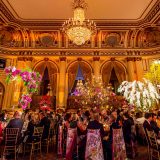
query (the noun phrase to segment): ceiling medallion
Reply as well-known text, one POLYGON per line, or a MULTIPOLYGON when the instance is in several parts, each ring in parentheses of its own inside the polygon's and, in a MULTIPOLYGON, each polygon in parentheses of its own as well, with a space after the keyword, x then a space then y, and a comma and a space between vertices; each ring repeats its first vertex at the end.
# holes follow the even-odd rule
POLYGON ((63 30, 67 35, 70 40, 73 41, 74 44, 79 45, 83 45, 86 41, 90 40, 91 36, 92 35, 96 33, 96 25, 93 21, 87 20, 85 20, 85 10, 87 6, 87 3, 86 5, 85 0, 74 0, 73 5, 74 12, 73 10, 74 15, 73 18, 68 19, 70 20, 65 21, 62 27, 63 27, 63 30))

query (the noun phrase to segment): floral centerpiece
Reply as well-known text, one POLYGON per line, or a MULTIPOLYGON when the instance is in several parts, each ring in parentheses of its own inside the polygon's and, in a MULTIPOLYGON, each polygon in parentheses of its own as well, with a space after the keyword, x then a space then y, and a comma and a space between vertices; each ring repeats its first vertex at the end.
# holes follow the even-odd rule
POLYGON ((47 95, 43 96, 42 96, 41 100, 39 104, 40 104, 40 109, 43 110, 50 110, 51 102, 51 97, 47 95))
POLYGON ((6 78, 6 82, 9 83, 11 81, 18 79, 22 80, 24 82, 24 86, 26 86, 27 90, 27 94, 22 95, 21 100, 20 98, 19 104, 22 108, 23 109, 25 110, 28 106, 32 100, 31 98, 31 94, 36 93, 38 91, 38 87, 42 79, 42 77, 38 72, 34 72, 30 70, 19 70, 15 68, 17 67, 8 66, 10 67, 6 67, 5 70, 4 70, 7 76, 6 78))
POLYGON ((144 83, 140 82, 141 81, 136 81, 130 82, 126 81, 122 82, 122 83, 118 89, 118 92, 122 94, 130 104, 134 105, 138 110, 147 111, 148 111, 153 108, 158 104, 160 96, 159 95, 157 92, 156 88, 154 86, 149 80, 145 79, 143 79, 144 81, 144 83))

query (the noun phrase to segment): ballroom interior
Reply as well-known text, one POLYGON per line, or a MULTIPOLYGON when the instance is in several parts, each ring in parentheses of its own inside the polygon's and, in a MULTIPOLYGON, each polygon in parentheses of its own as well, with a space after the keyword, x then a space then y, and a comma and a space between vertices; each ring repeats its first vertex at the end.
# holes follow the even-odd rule
POLYGON ((101 76, 105 85, 111 84, 116 89, 124 80, 131 81, 136 80, 141 81, 144 75, 149 69, 150 64, 155 60, 160 60, 160 1, 158 0, 102 0, 96 1, 90 0, 86 0, 87 4, 85 11, 85 19, 89 22, 87 24, 94 33, 82 43, 80 37, 77 41, 69 38, 66 31, 72 25, 78 25, 71 22, 74 19, 68 20, 73 17, 73 12, 74 8, 72 0, 44 0, 28 0, 24 1, 20 0, 0 0, 0 105, 1 109, 5 109, 9 110, 18 106, 20 96, 25 92, 23 84, 17 81, 6 84, 6 75, 3 69, 8 66, 14 66, 18 69, 30 68, 34 71, 39 72, 42 76, 42 83, 37 94, 32 95, 32 102, 30 107, 37 107, 38 100, 45 94, 50 94, 53 100, 52 105, 53 109, 71 109, 75 107, 67 104, 73 99, 72 91, 79 72, 84 80, 91 79, 93 75, 97 77, 101 76))

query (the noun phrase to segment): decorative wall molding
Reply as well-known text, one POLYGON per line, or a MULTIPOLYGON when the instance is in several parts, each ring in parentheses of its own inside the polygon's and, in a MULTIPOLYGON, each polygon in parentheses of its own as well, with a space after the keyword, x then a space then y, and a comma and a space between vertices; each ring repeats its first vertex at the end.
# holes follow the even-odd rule
POLYGON ((126 58, 127 62, 132 61, 141 61, 142 59, 142 57, 128 57, 126 58))
POLYGON ((33 61, 33 57, 18 57, 17 60, 20 61, 33 61))
POLYGON ((0 55, 6 56, 4 55, 21 56, 27 56, 25 57, 32 56, 63 56, 61 57, 68 56, 96 56, 94 57, 101 56, 124 56, 135 57, 147 56, 160 55, 160 47, 153 48, 149 49, 26 49, 28 48, 23 49, 19 48, 20 49, 12 49, 8 48, 0 47, 0 55))

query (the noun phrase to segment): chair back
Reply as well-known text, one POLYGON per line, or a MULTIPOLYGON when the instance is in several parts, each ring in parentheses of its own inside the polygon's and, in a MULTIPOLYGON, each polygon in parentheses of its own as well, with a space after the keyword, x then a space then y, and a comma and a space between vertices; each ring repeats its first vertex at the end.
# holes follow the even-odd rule
POLYGON ((85 160, 91 160, 89 159, 96 160, 104 160, 104 158, 102 144, 100 133, 100 129, 88 129, 87 132, 87 140, 86 145, 85 156, 85 160))
POLYGON ((118 129, 113 129, 113 140, 112 149, 113 147, 112 151, 113 159, 114 160, 126 159, 127 158, 126 153, 126 149, 125 145, 124 138, 122 130, 122 128, 118 129))
POLYGON ((159 149, 158 142, 157 143, 156 133, 155 135, 154 131, 150 131, 146 130, 147 132, 148 137, 151 147, 157 150, 159 149))
POLYGON ((77 155, 76 156, 78 155, 77 150, 77 128, 68 128, 67 136, 66 151, 66 160, 72 160, 73 159, 73 155, 77 155))
POLYGON ((17 144, 18 134, 19 132, 19 128, 6 128, 5 139, 5 145, 13 146, 17 144))
POLYGON ((45 127, 35 127, 34 130, 33 136, 35 137, 39 137, 41 140, 43 132, 44 128, 45 127))

